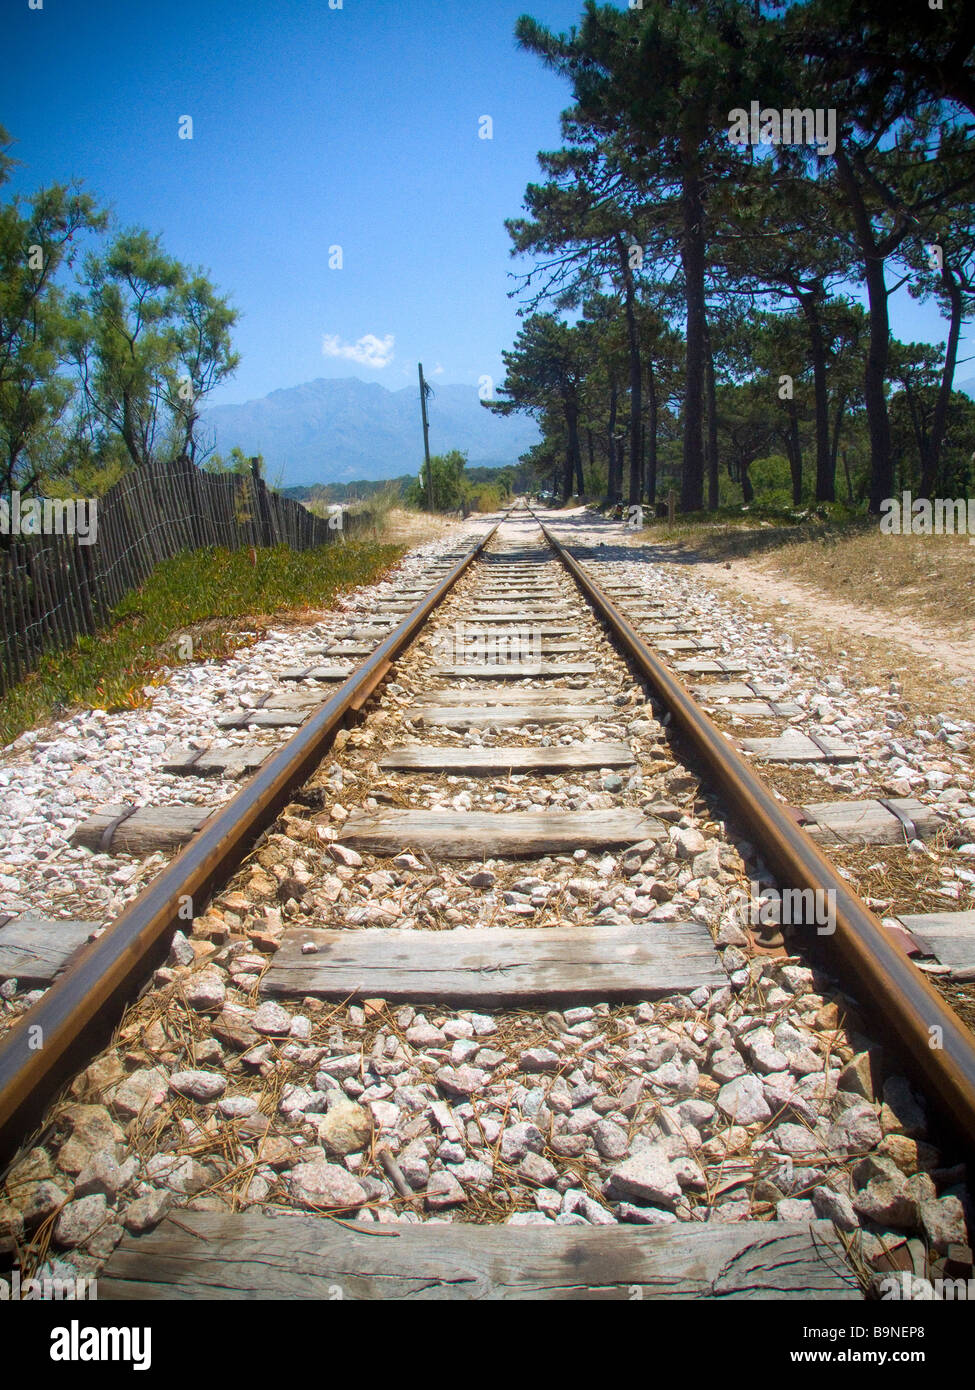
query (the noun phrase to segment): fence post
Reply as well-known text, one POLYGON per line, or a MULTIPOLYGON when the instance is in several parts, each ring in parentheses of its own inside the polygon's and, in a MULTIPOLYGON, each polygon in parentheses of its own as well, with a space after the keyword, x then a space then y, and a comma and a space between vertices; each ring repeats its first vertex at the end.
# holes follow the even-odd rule
POLYGON ((252 457, 250 461, 256 499, 259 512, 262 543, 264 547, 270 548, 274 544, 270 512, 265 485, 259 474, 259 457, 252 457))
MULTIPOLYGON (((251 476, 204 474, 188 459, 182 458, 167 466, 145 466, 130 470, 98 500, 98 546, 83 546, 78 539, 0 537, 0 692, 25 678, 36 666, 43 650, 67 650, 78 633, 97 633, 121 598, 142 583, 154 564, 188 547, 259 545, 271 547, 279 540, 287 540, 295 550, 309 548, 333 539, 326 523, 292 500, 271 494, 259 475, 257 459, 251 461, 251 476), (237 517, 237 498, 250 487, 249 521, 237 517)), ((362 520, 349 518, 349 525, 361 530, 362 520)))

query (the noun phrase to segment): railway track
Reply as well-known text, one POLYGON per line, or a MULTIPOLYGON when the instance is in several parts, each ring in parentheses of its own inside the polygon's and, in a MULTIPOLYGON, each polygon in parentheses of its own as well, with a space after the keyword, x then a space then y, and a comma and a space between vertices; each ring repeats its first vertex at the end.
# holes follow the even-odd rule
MULTIPOLYGON (((234 798, 204 821, 110 811, 95 826, 96 844, 188 843, 113 925, 68 966, 0 1045, 0 1137, 13 1160, 0 1208, 10 1258, 97 1275, 100 1298, 384 1297, 723 1297, 859 1298, 893 1269, 931 1278, 969 1271, 963 1165, 975 1134, 975 1043, 887 930, 680 684, 668 663, 734 692, 741 674, 651 591, 620 554, 574 556, 533 514, 518 510, 386 609, 387 634, 330 644, 317 664, 282 672, 282 697, 264 705, 301 726, 234 798), (789 923, 755 922, 756 894, 793 888, 803 910, 789 923)), ((750 685, 732 697, 774 719, 788 718, 788 703, 750 685)), ((817 839, 828 843, 832 813, 818 805, 817 839)))

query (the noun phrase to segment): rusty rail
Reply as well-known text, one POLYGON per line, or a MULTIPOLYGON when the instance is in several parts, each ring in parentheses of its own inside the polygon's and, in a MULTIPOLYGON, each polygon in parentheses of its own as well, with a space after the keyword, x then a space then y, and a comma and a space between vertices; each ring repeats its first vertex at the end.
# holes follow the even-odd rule
POLYGON ((144 983, 150 963, 165 954, 172 933, 185 918, 188 899, 194 916, 208 895, 231 876, 261 832, 271 824, 321 760, 347 716, 362 706, 429 616, 496 533, 496 523, 357 668, 343 684, 203 827, 98 939, 88 945, 45 994, 0 1042, 0 1162, 16 1151, 65 1080, 79 1066, 79 1054, 105 1036, 126 1003, 144 983))
POLYGON ((534 514, 543 534, 631 660, 672 715, 674 721, 702 761, 710 777, 783 884, 792 888, 830 891, 835 895, 836 931, 832 936, 819 938, 840 960, 913 1070, 929 1086, 946 1119, 960 1134, 969 1152, 975 1153, 975 1038, 841 875, 808 835, 793 820, 748 763, 574 557, 534 514))

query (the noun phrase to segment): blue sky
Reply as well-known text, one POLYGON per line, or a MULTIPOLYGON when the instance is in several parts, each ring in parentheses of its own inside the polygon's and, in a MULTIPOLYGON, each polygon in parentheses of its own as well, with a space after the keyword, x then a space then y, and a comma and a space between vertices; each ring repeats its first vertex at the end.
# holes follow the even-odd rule
MULTIPOLYGON (((514 44, 514 22, 525 10, 553 28, 565 29, 579 18, 581 0, 344 0, 340 10, 321 0, 49 0, 37 11, 23 0, 5 0, 0 29, 1 122, 17 138, 15 192, 78 176, 121 220, 160 233, 169 253, 205 268, 242 313, 235 340, 243 361, 235 377, 210 398, 215 402, 249 399, 320 376, 360 376, 395 389, 414 382, 419 359, 434 381, 476 384, 482 375, 502 379, 501 349, 509 346, 518 328, 504 218, 518 214, 525 185, 537 176, 536 151, 559 145, 559 113, 569 102, 568 86, 514 44), (329 246, 342 246, 343 268, 329 269, 329 246), (479 118, 492 117, 493 139, 478 139, 479 118), (178 139, 179 119, 193 119, 193 140, 178 139)), ((893 331, 902 338, 937 340, 945 336, 935 307, 915 305, 902 290, 893 301, 893 331)), ((959 368, 959 380, 975 374, 968 363, 959 368)))

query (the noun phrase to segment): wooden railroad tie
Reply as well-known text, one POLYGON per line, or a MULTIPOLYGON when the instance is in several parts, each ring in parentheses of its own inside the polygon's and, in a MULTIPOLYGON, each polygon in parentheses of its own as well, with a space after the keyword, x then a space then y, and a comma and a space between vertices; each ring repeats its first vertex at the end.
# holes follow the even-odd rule
POLYGON ((504 1008, 534 1003, 636 1001, 677 991, 724 985, 728 979, 706 926, 692 921, 626 927, 580 926, 545 928, 477 928, 454 932, 386 928, 347 930, 298 929, 286 931, 261 984, 262 993, 272 997, 375 998, 419 1004, 504 1008), (318 948, 314 955, 305 949, 312 944, 318 948))
POLYGON ((273 749, 270 745, 219 749, 193 750, 177 746, 168 750, 162 767, 163 771, 174 775, 208 777, 217 776, 242 777, 257 770, 273 749))
POLYGON ((507 686, 492 687, 479 684, 475 689, 436 689, 419 692, 415 697, 428 705, 468 705, 473 698, 483 705, 536 705, 599 703, 609 701, 608 691, 596 686, 564 687, 553 687, 538 689, 507 686))
POLYGON ((100 853, 125 854, 141 857, 157 851, 175 849, 191 838, 217 808, 213 806, 186 806, 128 807, 114 804, 99 809, 77 827, 69 839, 71 843, 100 853))
MULTIPOLYGON (((491 726, 513 728, 529 726, 574 725, 598 721, 608 721, 619 717, 619 710, 607 704, 564 705, 560 702, 547 707, 536 703, 521 705, 497 705, 489 707, 479 704, 446 708, 431 704, 412 707, 406 711, 407 718, 426 727, 437 727, 453 729, 484 728, 491 726)), ((466 692, 472 702, 478 698, 478 691, 466 692)))
POLYGON ((932 956, 942 965, 950 968, 953 977, 963 981, 975 979, 975 910, 962 910, 949 912, 913 914, 898 914, 897 919, 911 934, 924 953, 932 956))
POLYGON ((549 662, 517 663, 500 661, 496 663, 442 666, 433 668, 430 673, 434 677, 449 679, 496 679, 500 678, 523 679, 534 679, 597 674, 600 668, 597 664, 584 662, 556 663, 549 662))
POLYGON ((382 770, 421 771, 443 771, 461 774, 492 775, 502 776, 510 772, 536 772, 550 774, 573 770, 614 769, 635 766, 634 754, 625 744, 594 743, 558 747, 470 748, 415 746, 394 748, 379 764, 382 770))
POLYGON ((13 918, 0 928, 0 980, 16 979, 21 986, 36 987, 50 984, 92 937, 100 923, 88 921, 36 918, 25 915, 13 918))
POLYGON ((694 658, 683 660, 674 664, 674 671, 694 674, 739 674, 747 671, 748 667, 745 663, 721 659, 694 658))
POLYGON ((808 733, 793 727, 772 738, 743 738, 741 742, 743 747, 765 761, 792 762, 828 762, 832 763, 856 761, 858 755, 855 749, 832 735, 808 733))
MULTIPOLYGON (((356 812, 346 821, 342 842, 376 855, 391 855, 417 847, 446 858, 480 859, 489 855, 515 858, 587 848, 614 848, 665 837, 666 827, 659 821, 627 807, 609 810, 552 813, 386 811, 375 814, 356 812)), ((190 839, 218 807, 188 805, 132 807, 115 804, 100 808, 74 830, 70 842, 96 851, 139 856, 177 848, 190 839)), ((930 838, 945 824, 937 813, 911 798, 882 803, 875 801, 820 803, 797 809, 797 815, 807 832, 820 843, 869 844, 904 844, 910 825, 913 837, 930 838)), ((569 705, 554 710, 534 708, 430 709, 423 721, 446 727, 572 722, 577 712, 569 705)), ((560 749, 520 750, 526 753, 586 752, 583 745, 560 749)), ((513 750, 488 750, 501 767, 513 750)), ((605 705, 603 717, 610 718, 617 712, 605 705)))
POLYGON ((480 860, 488 856, 523 858, 541 854, 571 852, 580 849, 622 848, 666 838, 667 831, 662 822, 629 808, 580 812, 457 812, 422 810, 391 810, 375 813, 356 812, 347 819, 342 831, 342 844, 379 856, 392 856, 402 851, 423 850, 435 858, 480 860))

